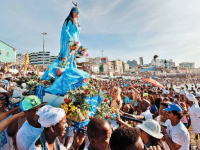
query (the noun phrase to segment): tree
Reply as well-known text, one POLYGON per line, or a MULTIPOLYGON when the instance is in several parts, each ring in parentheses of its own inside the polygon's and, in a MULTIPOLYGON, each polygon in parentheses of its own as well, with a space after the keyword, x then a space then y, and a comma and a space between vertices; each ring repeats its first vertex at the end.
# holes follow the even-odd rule
POLYGON ((165 70, 167 68, 167 64, 168 62, 165 58, 164 62, 165 66, 165 70))
POLYGON ((158 55, 154 55, 153 60, 154 58, 155 65, 156 67, 156 60, 159 56, 158 55))

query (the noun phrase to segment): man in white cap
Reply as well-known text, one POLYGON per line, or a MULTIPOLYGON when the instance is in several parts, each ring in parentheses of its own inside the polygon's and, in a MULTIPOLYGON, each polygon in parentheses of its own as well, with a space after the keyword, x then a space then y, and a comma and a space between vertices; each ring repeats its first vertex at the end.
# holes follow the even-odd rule
MULTIPOLYGON (((196 135, 196 141, 198 136, 199 138, 200 134, 200 110, 199 106, 195 104, 196 100, 195 96, 193 94, 189 94, 185 96, 187 97, 187 100, 186 101, 189 105, 188 109, 190 117, 190 119, 193 131, 196 135)), ((200 148, 199 146, 198 148, 200 148)))
MULTIPOLYGON (((38 121, 44 129, 41 133, 36 139, 31 146, 29 150, 44 150, 48 149, 51 150, 55 149, 62 150, 67 150, 60 142, 58 138, 56 137, 60 136, 64 136, 68 125, 67 123, 65 111, 63 109, 50 106, 51 105, 47 105, 43 107, 37 112, 37 114, 39 117, 38 121)), ((80 136, 81 135, 77 136, 77 134, 75 131, 74 141, 70 149, 71 150, 78 150, 79 147, 83 142, 85 138, 85 136, 84 135, 80 136), (76 139, 77 137, 78 139, 78 140, 76 139)))

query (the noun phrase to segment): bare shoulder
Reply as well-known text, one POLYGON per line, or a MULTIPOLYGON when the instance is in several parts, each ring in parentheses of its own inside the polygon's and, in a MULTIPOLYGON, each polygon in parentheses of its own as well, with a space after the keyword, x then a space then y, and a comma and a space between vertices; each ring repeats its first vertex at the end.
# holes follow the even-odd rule
POLYGON ((35 146, 38 147, 42 147, 41 144, 40 139, 39 139, 35 142, 35 146))

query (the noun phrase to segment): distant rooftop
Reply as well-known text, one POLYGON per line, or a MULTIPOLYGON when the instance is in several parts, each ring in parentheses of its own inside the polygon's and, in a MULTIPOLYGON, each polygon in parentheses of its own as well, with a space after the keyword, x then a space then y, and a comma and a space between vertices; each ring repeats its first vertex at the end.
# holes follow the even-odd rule
POLYGON ((17 51, 15 50, 17 49, 4 42, 0 40, 0 42, 1 42, 12 48, 13 48, 13 50, 17 51))

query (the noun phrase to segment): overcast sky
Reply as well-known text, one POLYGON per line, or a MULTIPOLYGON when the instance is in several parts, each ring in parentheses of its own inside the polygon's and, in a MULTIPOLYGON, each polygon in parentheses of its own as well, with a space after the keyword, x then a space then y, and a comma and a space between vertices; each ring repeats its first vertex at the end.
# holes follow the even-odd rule
MULTIPOLYGON (((196 62, 196 67, 200 67, 200 0, 113 0, 77 0, 81 9, 79 18, 79 22, 82 28, 80 38, 81 43, 88 48, 90 57, 102 56, 101 50, 104 50, 104 56, 108 56, 110 60, 119 59, 124 61, 136 59, 139 63, 139 57, 143 57, 145 64, 150 62, 156 53, 160 59, 173 59, 177 65, 181 62, 196 62)), ((10 45, 16 48, 18 53, 35 52, 42 51, 43 37, 41 33, 43 32, 47 32, 45 39, 45 50, 51 51, 51 55, 58 55, 60 48, 60 36, 62 25, 72 6, 71 0, 0 0, 0 39, 10 45)))

